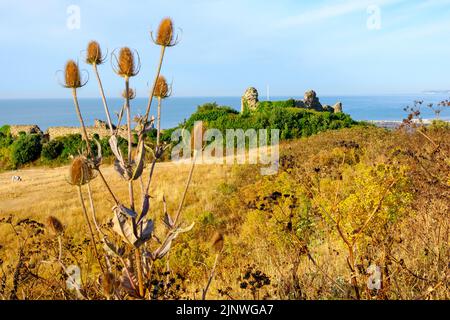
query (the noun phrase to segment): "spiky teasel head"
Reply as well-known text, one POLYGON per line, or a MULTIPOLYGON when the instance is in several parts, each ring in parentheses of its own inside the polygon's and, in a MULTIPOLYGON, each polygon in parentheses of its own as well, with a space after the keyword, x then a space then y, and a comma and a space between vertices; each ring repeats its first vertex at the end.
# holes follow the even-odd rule
POLYGON ((75 185, 79 186, 83 185, 87 183, 95 177, 95 175, 89 162, 87 158, 83 156, 77 156, 72 162, 69 173, 69 182, 71 185, 75 185))
POLYGON ((81 78, 79 69, 78 65, 75 61, 71 60, 70 60, 66 63, 65 70, 65 86, 68 88, 77 88, 81 87, 81 78))
POLYGON ((115 72, 122 77, 129 78, 135 76, 139 73, 140 65, 140 61, 139 56, 136 51, 137 59, 137 65, 136 63, 134 54, 131 49, 127 47, 122 47, 119 52, 119 57, 117 58, 113 52, 113 56, 117 63, 116 67, 113 66, 115 72))
POLYGON ((154 42, 158 45, 165 47, 169 47, 174 46, 179 42, 178 39, 178 35, 174 40, 174 30, 173 23, 171 19, 172 18, 164 18, 161 22, 158 29, 156 37, 156 39, 153 39, 153 33, 151 33, 152 38, 154 42))
POLYGON ((102 52, 99 43, 95 41, 91 41, 90 43, 89 41, 87 48, 86 61, 88 64, 95 65, 93 64, 99 65, 103 63, 105 59, 102 56, 102 52))
POLYGON ((157 80, 153 95, 158 98, 164 99, 170 96, 171 92, 170 93, 171 89, 167 83, 167 82, 164 76, 159 76, 157 80))
POLYGON ((62 223, 55 217, 53 216, 49 216, 47 219, 47 225, 51 233, 55 235, 60 235, 64 232, 64 228, 62 223))
MULTIPOLYGON (((131 88, 129 88, 128 93, 128 99, 131 100, 135 99, 136 97, 136 91, 131 88)), ((122 93, 122 96, 125 100, 127 97, 127 93, 125 89, 122 93)))
MULTIPOLYGON (((64 79, 62 82, 59 78, 58 81, 61 86, 62 86, 66 88, 70 88, 75 89, 82 87, 88 82, 88 77, 86 77, 86 81, 82 79, 78 63, 73 60, 69 60, 66 64, 64 70, 58 70, 56 74, 57 78, 60 73, 63 73, 64 79)), ((86 73, 88 76, 87 72, 86 73)))
POLYGON ((223 249, 224 243, 224 239, 223 235, 219 232, 215 232, 215 233, 212 238, 211 243, 213 249, 216 253, 220 253, 223 249))

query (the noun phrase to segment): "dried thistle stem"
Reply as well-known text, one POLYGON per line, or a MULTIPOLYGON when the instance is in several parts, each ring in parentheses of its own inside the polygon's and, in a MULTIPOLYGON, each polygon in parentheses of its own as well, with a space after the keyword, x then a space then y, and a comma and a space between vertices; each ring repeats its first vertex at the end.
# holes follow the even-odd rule
POLYGON ((158 148, 160 144, 160 140, 161 124, 161 112, 162 98, 160 97, 158 97, 157 118, 157 140, 156 145, 158 148))
POLYGON ((160 75, 161 69, 163 62, 166 47, 161 45, 161 50, 159 63, 158 65, 156 74, 155 79, 153 85, 152 92, 151 90, 150 95, 147 107, 145 116, 144 117, 146 123, 148 120, 149 115, 151 107, 152 101, 153 101, 153 97, 158 79, 160 75))
POLYGON ((187 193, 188 189, 192 179, 193 173, 195 167, 197 155, 197 151, 195 149, 194 152, 194 157, 190 170, 189 174, 181 200, 174 220, 174 224, 175 226, 180 216, 184 203, 187 193))
MULTIPOLYGON (((82 130, 83 137, 86 142, 89 155, 93 154, 91 149, 90 142, 81 112, 79 106, 77 95, 76 88, 72 88, 72 94, 76 111, 82 130)), ((99 168, 95 169, 97 170, 104 184, 114 200, 117 205, 118 201, 108 184, 102 173, 99 168)))
POLYGON ((96 62, 92 64, 99 86, 100 94, 101 96, 105 111, 105 112, 110 130, 112 136, 114 133, 111 118, 104 91, 103 87, 98 70, 96 62))
POLYGON ((139 248, 136 248, 135 253, 135 257, 136 261, 138 278, 139 292, 140 297, 144 297, 145 293, 144 291, 143 280, 143 275, 142 266, 141 253, 139 248))
POLYGON ((76 111, 82 130, 83 138, 85 141, 87 146, 88 154, 91 155, 92 155, 92 151, 86 128, 84 122, 79 106, 79 102, 78 101, 76 88, 72 88, 72 94, 76 111))
MULTIPOLYGON (((131 113, 129 99, 129 78, 125 77, 126 108, 127 116, 128 140, 128 164, 131 164, 132 158, 132 142, 131 119, 131 113)), ((141 253, 138 247, 135 250, 135 255, 138 277, 139 293, 140 297, 144 297, 144 292, 143 277, 142 268, 141 253)), ((133 185, 133 180, 128 181, 128 186, 130 202, 130 206, 131 210, 135 210, 134 198, 133 185)))
POLYGON ((96 241, 94 235, 89 219, 86 207, 85 206, 84 199, 82 193, 81 186, 78 186, 78 192, 79 198, 82 208, 83 213, 87 224, 92 242, 92 244, 96 258, 99 264, 101 270, 103 274, 105 274, 100 258, 99 254, 98 254, 96 241))
POLYGON ((214 277, 220 254, 220 252, 216 254, 215 261, 212 269, 211 270, 206 287, 203 289, 202 296, 202 300, 205 300, 206 298, 207 293, 214 277))

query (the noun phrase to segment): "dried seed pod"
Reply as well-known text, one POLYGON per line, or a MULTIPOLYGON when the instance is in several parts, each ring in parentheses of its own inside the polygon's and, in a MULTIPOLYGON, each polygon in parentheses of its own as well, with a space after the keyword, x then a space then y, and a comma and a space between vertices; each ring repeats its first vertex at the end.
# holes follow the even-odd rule
POLYGON ((163 46, 170 46, 174 45, 173 40, 173 23, 171 19, 170 18, 166 18, 161 21, 161 22, 158 29, 156 41, 155 41, 158 45, 163 46))
POLYGON ((69 60, 66 65, 65 70, 65 86, 68 88, 77 88, 81 87, 81 80, 79 68, 76 62, 72 60, 69 60))
POLYGON ((87 47, 87 53, 86 62, 89 64, 95 64, 99 65, 103 63, 102 52, 99 44, 95 41, 90 41, 87 47))
MULTIPOLYGON (((128 99, 131 100, 135 99, 136 97, 136 91, 130 88, 129 87, 128 94, 128 99)), ((127 94, 125 89, 122 93, 122 97, 125 99, 127 98, 127 94)))
POLYGON ((57 218, 53 216, 49 216, 47 219, 47 225, 51 233, 55 235, 59 235, 63 233, 64 232, 64 228, 62 224, 57 218))
POLYGON ((115 278, 113 274, 109 272, 102 276, 102 285, 105 296, 109 297, 114 294, 115 288, 115 278))
POLYGON ((215 232, 215 233, 213 236, 211 241, 212 247, 216 253, 220 253, 222 251, 224 244, 224 238, 222 234, 218 232, 215 232))
POLYGON ((83 156, 77 156, 73 161, 70 167, 69 176, 69 183, 73 185, 79 185, 77 186, 83 185, 93 179, 94 175, 91 167, 88 162, 87 158, 83 156))
POLYGON ((127 78, 135 76, 139 71, 140 66, 139 65, 139 60, 137 65, 136 66, 135 59, 133 53, 130 48, 126 47, 124 47, 120 49, 119 54, 117 70, 116 73, 125 78, 127 78))
POLYGON ((159 76, 157 80, 154 92, 154 96, 162 99, 166 98, 170 95, 169 91, 169 87, 165 78, 166 77, 160 76, 159 76))

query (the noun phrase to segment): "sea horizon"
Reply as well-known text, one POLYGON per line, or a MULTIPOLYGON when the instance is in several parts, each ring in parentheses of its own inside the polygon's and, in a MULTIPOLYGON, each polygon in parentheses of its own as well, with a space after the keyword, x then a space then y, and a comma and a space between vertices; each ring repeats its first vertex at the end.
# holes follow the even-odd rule
MULTIPOLYGON (((423 118, 430 119, 435 116, 432 110, 426 106, 430 103, 436 104, 449 98, 448 94, 440 93, 434 94, 426 93, 412 94, 334 95, 319 95, 320 102, 324 105, 333 105, 338 102, 343 102, 343 111, 358 121, 400 121, 406 117, 405 107, 413 106, 415 100, 423 100, 422 113, 423 118)), ((79 125, 78 120, 74 112, 72 98, 0 98, 0 125, 38 125, 44 132, 47 128, 60 126, 75 127, 79 125)), ((215 102, 219 105, 231 107, 236 110, 240 110, 241 96, 211 96, 183 97, 179 96, 166 99, 163 104, 163 114, 162 129, 173 128, 181 123, 197 110, 198 105, 215 102)), ((79 98, 81 110, 85 118, 85 122, 89 126, 93 125, 95 119, 105 120, 103 105, 100 98, 93 98, 85 97, 79 98)), ((131 105, 134 113, 141 114, 145 113, 148 98, 142 97, 132 100, 131 105)), ((123 104, 123 99, 114 97, 107 100, 112 113, 118 112, 123 104)), ((270 97, 270 101, 275 101, 291 99, 303 99, 299 94, 291 96, 276 96, 270 97)), ((450 121, 450 112, 446 109, 441 115, 441 119, 450 121)), ((260 101, 267 101, 267 97, 260 95, 260 101)), ((155 110, 155 100, 150 114, 155 110)))

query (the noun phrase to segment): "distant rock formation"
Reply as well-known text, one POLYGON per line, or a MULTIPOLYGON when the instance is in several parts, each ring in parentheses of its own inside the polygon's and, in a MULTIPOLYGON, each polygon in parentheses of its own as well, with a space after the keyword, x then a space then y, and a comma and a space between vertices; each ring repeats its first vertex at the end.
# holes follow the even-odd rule
POLYGON ((19 133, 23 132, 27 134, 36 134, 43 135, 43 133, 39 126, 35 125, 11 125, 10 128, 10 132, 13 137, 17 137, 19 134, 19 133))
POLYGON ((322 105, 320 102, 316 92, 314 90, 310 90, 306 92, 305 92, 303 100, 295 100, 295 106, 299 108, 312 109, 310 110, 321 111, 325 111, 333 113, 333 112, 336 113, 343 112, 343 107, 341 102, 339 102, 332 106, 328 105, 322 105))
POLYGON ((245 92, 241 99, 241 112, 244 112, 247 107, 250 110, 254 110, 257 108, 259 100, 258 99, 258 91, 253 87, 249 87, 245 92))
POLYGON ((314 90, 310 90, 306 92, 305 91, 304 97, 304 101, 303 99, 304 104, 307 109, 312 109, 318 111, 324 111, 322 105, 319 100, 315 91, 314 90))
POLYGON ((341 102, 339 102, 335 104, 332 108, 334 112, 334 113, 338 113, 343 112, 343 106, 341 102))
MULTIPOLYGON (((300 108, 313 110, 318 111, 324 111, 333 113, 338 113, 343 112, 343 107, 341 102, 337 102, 334 106, 326 105, 322 105, 320 102, 316 92, 313 90, 309 90, 305 92, 303 100, 294 100, 295 107, 300 108)), ((246 109, 251 111, 256 109, 259 103, 258 96, 258 91, 253 87, 249 87, 245 92, 241 99, 241 112, 244 112, 246 109)))

